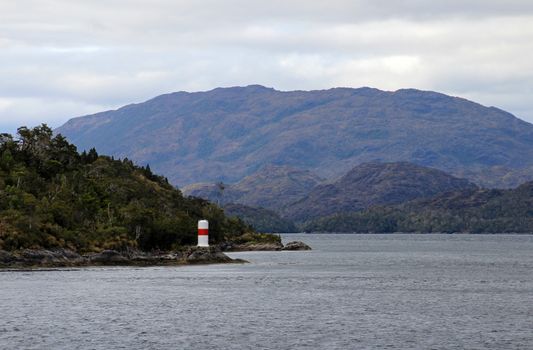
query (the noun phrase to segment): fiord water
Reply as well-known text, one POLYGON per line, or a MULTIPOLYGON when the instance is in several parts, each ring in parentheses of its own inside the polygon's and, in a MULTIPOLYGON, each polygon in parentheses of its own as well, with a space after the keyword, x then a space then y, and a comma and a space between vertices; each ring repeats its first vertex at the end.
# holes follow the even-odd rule
POLYGON ((284 235, 284 241, 300 239, 313 247, 313 252, 259 252, 233 253, 232 256, 249 260, 251 264, 136 268, 91 268, 22 272, 0 271, 0 349, 362 349, 533 349, 533 235, 367 235, 308 235, 284 235))

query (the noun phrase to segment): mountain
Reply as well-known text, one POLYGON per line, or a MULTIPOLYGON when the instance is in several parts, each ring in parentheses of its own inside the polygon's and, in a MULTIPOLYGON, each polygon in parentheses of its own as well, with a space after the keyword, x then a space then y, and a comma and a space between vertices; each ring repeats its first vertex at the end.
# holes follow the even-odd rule
POLYGON ((235 184, 195 184, 184 187, 183 194, 199 197, 223 204, 228 203, 238 203, 253 207, 261 207, 279 211, 287 205, 301 199, 305 196, 318 184, 323 180, 312 172, 287 166, 280 166, 268 165, 253 174, 246 177, 235 184))
POLYGON ((268 233, 290 233, 299 232, 295 225, 291 222, 280 217, 276 212, 262 208, 256 208, 238 204, 231 203, 223 205, 224 213, 230 217, 237 217, 244 221, 247 224, 253 227, 257 232, 268 233))
POLYGON ((433 197, 437 194, 476 188, 473 184, 466 180, 454 177, 442 171, 404 162, 397 162, 393 163, 365 163, 357 166, 333 183, 318 185, 303 199, 290 205, 283 212, 284 216, 297 222, 303 222, 330 215, 357 211, 374 206, 398 204, 416 199, 433 197))
MULTIPOLYGON (((533 167, 533 126, 500 109, 485 106, 463 99, 434 92, 405 89, 391 92, 368 88, 339 88, 315 91, 281 91, 254 85, 245 87, 219 88, 204 92, 178 92, 159 96, 143 103, 133 104, 115 110, 72 119, 55 131, 64 135, 82 150, 94 147, 100 152, 122 158, 127 157, 140 164, 150 164, 152 169, 168 177, 171 183, 181 186, 201 182, 236 182, 260 169, 266 164, 285 165, 309 170, 324 178, 333 178, 341 175, 357 164, 376 161, 387 162, 406 161, 443 170, 456 175, 466 175, 479 181, 479 185, 513 186, 524 179, 524 169, 533 167), (494 167, 509 169, 507 180, 501 182, 499 170, 492 171, 494 167), (515 171, 520 173, 515 180, 515 171)), ((528 179, 533 179, 533 174, 526 174, 528 179)))
POLYGON ((425 233, 429 232, 496 233, 533 233, 533 182, 528 182, 514 189, 474 189, 442 194, 430 199, 413 201, 396 206, 376 207, 363 211, 334 215, 309 222, 304 229, 309 232, 319 231, 334 232, 416 232, 425 233))

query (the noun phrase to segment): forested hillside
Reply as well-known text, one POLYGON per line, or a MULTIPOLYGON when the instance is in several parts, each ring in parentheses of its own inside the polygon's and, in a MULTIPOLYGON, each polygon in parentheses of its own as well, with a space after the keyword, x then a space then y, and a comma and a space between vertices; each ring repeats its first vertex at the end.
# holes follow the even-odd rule
POLYGON ((99 155, 94 149, 81 153, 61 135, 54 136, 51 129, 44 125, 33 129, 19 128, 17 138, 7 134, 0 135, 0 249, 11 250, 26 248, 47 248, 62 247, 84 252, 135 247, 143 250, 168 249, 196 243, 196 227, 198 219, 208 219, 210 223, 210 239, 214 242, 219 242, 249 231, 249 227, 238 219, 225 217, 221 209, 207 201, 195 198, 186 198, 163 177, 153 174, 149 167, 139 167, 126 158, 121 160, 99 155))
POLYGON ((512 190, 483 189, 474 189, 442 194, 431 199, 414 201, 396 206, 382 207, 375 207, 362 211, 337 215, 319 219, 307 224, 304 229, 308 231, 349 232, 444 232, 451 233, 456 232, 479 233, 533 233, 533 182, 528 182, 512 190))

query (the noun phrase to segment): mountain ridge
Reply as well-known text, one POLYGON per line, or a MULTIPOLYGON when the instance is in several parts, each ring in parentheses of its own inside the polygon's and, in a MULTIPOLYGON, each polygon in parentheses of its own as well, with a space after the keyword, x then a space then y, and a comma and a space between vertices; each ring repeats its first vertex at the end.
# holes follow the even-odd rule
POLYGON ((197 182, 236 182, 255 172, 265 164, 288 165, 310 170, 325 178, 333 178, 349 170, 353 165, 371 161, 406 161, 443 170, 461 176, 465 174, 482 185, 487 184, 503 187, 510 187, 530 178, 523 169, 533 166, 533 125, 495 107, 487 107, 464 99, 435 92, 412 89, 402 89, 392 92, 369 88, 335 88, 324 90, 298 91, 281 91, 256 85, 245 87, 218 88, 204 92, 179 92, 161 95, 142 103, 128 105, 116 110, 73 119, 55 131, 63 134, 81 149, 96 147, 99 151, 119 157, 128 157, 141 164, 149 163, 154 170, 167 176, 172 183, 181 186, 197 182), (494 166, 509 169, 508 182, 500 182, 496 171, 490 171, 494 166), (522 172, 520 176, 515 176, 514 171, 522 172))
POLYGON ((335 181, 330 183, 319 185, 312 189, 307 196, 287 207, 283 212, 283 216, 300 223, 320 217, 362 210, 375 206, 400 204, 416 199, 427 199, 442 193, 473 189, 478 189, 475 185, 464 179, 457 178, 442 171, 405 162, 395 162, 393 163, 364 163, 356 166, 343 176, 335 181))
POLYGON ((223 204, 234 203, 255 207, 261 207, 279 212, 284 207, 304 197, 314 187, 324 180, 307 170, 286 166, 267 165, 254 173, 244 178, 237 183, 233 184, 213 184, 207 183, 193 184, 182 188, 183 194, 199 197, 223 204))
POLYGON ((434 233, 533 233, 533 181, 523 184, 513 189, 474 189, 456 192, 444 193, 428 199, 415 200, 397 205, 380 207, 373 207, 363 211, 337 214, 312 220, 304 225, 303 229, 307 232, 365 232, 380 233, 403 232, 434 233))

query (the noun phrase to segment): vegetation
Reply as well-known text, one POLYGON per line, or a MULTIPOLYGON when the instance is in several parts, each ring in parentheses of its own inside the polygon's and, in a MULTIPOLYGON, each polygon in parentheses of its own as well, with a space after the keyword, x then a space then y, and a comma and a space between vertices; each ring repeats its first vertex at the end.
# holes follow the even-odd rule
POLYGON ((26 248, 49 248, 62 247, 84 252, 135 247, 145 250, 165 250, 184 245, 195 244, 197 219, 207 219, 210 223, 210 239, 215 243, 230 239, 252 230, 238 218, 227 218, 219 207, 205 200, 185 197, 163 177, 153 174, 149 166, 141 167, 135 165, 129 159, 116 160, 110 157, 98 155, 95 149, 81 153, 61 135, 53 136, 52 130, 44 124, 32 129, 22 127, 18 129, 18 138, 8 134, 0 134, 0 249, 11 250, 26 248))
POLYGON ((231 217, 237 217, 241 219, 246 223, 253 227, 256 231, 261 232, 291 233, 298 232, 298 230, 294 224, 290 221, 282 218, 274 211, 262 208, 256 208, 247 206, 240 204, 227 204, 223 206, 225 214, 231 217))
POLYGON ((429 200, 416 201, 397 206, 381 207, 374 207, 367 210, 322 218, 304 225, 304 231, 341 232, 442 232, 450 233, 457 232, 482 233, 533 233, 533 182, 528 182, 512 190, 489 190, 485 189, 471 190, 443 194, 429 200))

